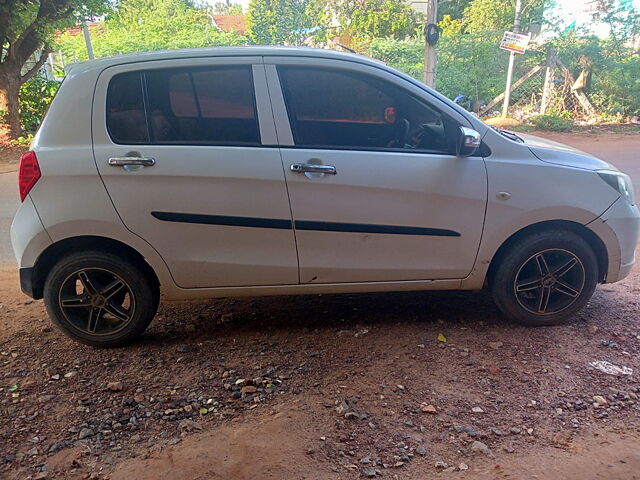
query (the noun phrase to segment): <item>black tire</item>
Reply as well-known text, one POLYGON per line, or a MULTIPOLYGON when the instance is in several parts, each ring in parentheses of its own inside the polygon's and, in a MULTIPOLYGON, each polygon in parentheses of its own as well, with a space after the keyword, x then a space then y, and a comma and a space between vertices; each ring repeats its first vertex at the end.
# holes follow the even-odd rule
POLYGON ((48 274, 44 287, 44 301, 48 314, 55 325, 64 333, 73 339, 87 345, 105 347, 113 347, 126 345, 141 335, 156 314, 159 301, 158 289, 135 263, 110 253, 95 251, 88 251, 68 255, 57 262, 48 274))
POLYGON ((587 242, 576 233, 560 230, 554 230, 531 234, 517 240, 501 259, 490 280, 490 284, 494 301, 502 312, 510 319, 518 323, 529 326, 546 326, 563 324, 587 304, 593 293, 598 282, 598 264, 596 256, 587 242))

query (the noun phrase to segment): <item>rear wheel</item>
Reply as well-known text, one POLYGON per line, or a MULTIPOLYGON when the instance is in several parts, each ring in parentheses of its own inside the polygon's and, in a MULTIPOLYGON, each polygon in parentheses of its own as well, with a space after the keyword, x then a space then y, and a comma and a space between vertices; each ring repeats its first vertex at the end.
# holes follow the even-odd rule
POLYGON ((491 279, 492 294, 497 305, 506 316, 519 323, 531 326, 557 325, 566 322, 589 301, 597 285, 598 273, 598 262, 593 250, 583 238, 572 232, 559 230, 536 233, 518 240, 503 257, 491 279))
POLYGON ((44 290, 44 300, 47 311, 53 322, 66 334, 75 340, 88 345, 109 347, 125 345, 133 340, 143 332, 155 315, 158 304, 158 291, 136 264, 109 253, 99 252, 83 252, 64 257, 53 267, 46 280, 44 290))

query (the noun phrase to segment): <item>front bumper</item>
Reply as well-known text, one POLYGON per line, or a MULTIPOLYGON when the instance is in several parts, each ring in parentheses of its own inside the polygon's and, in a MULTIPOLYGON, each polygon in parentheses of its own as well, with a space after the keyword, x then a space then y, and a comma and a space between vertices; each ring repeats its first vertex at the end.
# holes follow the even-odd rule
POLYGON ((586 225, 600 237, 605 244, 608 255, 608 268, 605 283, 612 283, 624 279, 630 272, 635 262, 635 255, 640 229, 640 212, 635 205, 631 205, 621 196, 602 216, 586 225))

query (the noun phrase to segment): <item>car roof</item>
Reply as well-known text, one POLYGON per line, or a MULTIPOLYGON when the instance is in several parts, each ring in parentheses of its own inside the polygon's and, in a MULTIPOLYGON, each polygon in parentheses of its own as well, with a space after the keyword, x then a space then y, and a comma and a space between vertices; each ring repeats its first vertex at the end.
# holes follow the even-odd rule
POLYGON ((211 47, 141 52, 121 55, 72 64, 69 69, 68 73, 78 73, 96 69, 103 69, 111 66, 132 63, 160 60, 211 57, 270 56, 310 57, 342 60, 379 66, 384 65, 382 62, 357 54, 340 52, 332 50, 306 47, 264 46, 238 46, 236 47, 211 47))

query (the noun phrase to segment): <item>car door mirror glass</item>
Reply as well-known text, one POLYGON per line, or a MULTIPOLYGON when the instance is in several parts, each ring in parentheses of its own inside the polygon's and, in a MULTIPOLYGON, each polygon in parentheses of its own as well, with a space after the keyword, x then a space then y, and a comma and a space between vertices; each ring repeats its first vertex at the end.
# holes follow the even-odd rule
POLYGON ((460 135, 457 145, 457 155, 461 157, 467 157, 472 155, 476 153, 479 148, 481 144, 481 139, 480 134, 476 131, 472 129, 467 127, 462 126, 459 127, 460 135))

